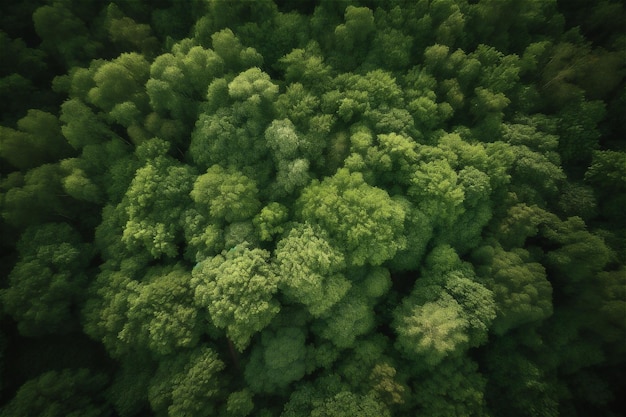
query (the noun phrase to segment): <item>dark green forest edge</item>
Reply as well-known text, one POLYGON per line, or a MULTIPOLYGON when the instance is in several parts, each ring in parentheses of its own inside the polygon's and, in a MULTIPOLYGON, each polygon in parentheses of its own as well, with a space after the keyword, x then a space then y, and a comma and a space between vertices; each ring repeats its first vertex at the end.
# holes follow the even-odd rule
POLYGON ((370 0, 352 1, 98 0, 28 0, 0 2, 1 226, 0 294, 1 416, 374 417, 403 416, 576 417, 621 415, 626 361, 626 129, 626 13, 620 0, 370 0))

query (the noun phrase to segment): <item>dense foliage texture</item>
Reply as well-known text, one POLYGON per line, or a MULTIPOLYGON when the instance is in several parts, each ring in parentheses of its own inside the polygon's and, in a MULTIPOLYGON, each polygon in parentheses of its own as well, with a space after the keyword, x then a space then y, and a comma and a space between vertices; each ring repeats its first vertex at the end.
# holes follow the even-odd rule
POLYGON ((626 12, 620 0, 158 0, 27 0, 0 3, 0 416, 337 417, 575 417, 620 415, 626 368, 626 103, 626 12))

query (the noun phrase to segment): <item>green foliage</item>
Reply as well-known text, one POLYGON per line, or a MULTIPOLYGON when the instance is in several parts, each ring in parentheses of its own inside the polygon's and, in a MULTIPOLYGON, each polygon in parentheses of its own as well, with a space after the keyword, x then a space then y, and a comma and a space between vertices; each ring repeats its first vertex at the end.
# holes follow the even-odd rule
POLYGON ((367 395, 365 396, 357 395, 351 392, 343 391, 328 399, 311 411, 311 417, 323 417, 321 416, 337 417, 349 415, 359 415, 365 417, 372 417, 376 416, 385 417, 390 416, 388 409, 375 400, 372 396, 367 395))
POLYGON ((351 391, 333 375, 323 378, 319 378, 317 385, 307 384, 303 385, 291 395, 290 400, 285 407, 281 417, 292 417, 306 415, 314 417, 331 416, 336 417, 348 415, 357 415, 366 417, 381 416, 391 416, 389 409, 372 394, 361 395, 351 391))
POLYGON ((544 264, 552 272, 553 280, 559 280, 559 289, 569 294, 583 290, 585 283, 591 281, 598 272, 603 270, 612 257, 612 252, 601 237, 588 232, 582 219, 578 217, 572 217, 564 221, 555 221, 547 224, 542 232, 543 236, 551 241, 555 248, 545 254, 544 264))
POLYGON ((467 358, 446 359, 421 377, 414 385, 415 398, 418 408, 425 416, 442 417, 451 415, 468 416, 485 416, 489 415, 485 405, 484 391, 486 383, 485 379, 478 370, 477 364, 467 358))
POLYGON ((332 240, 348 254, 348 263, 355 265, 379 265, 394 256, 397 250, 405 247, 401 236, 405 214, 400 205, 390 198, 386 191, 367 184, 360 173, 351 173, 346 169, 341 169, 333 176, 321 182, 315 181, 304 190, 297 204, 301 218, 309 220, 319 225, 328 232, 332 240))
POLYGON ((154 376, 150 382, 149 391, 149 400, 152 408, 157 416, 203 415, 208 416, 218 415, 216 412, 214 399, 220 392, 221 379, 219 374, 224 368, 224 364, 219 358, 216 352, 209 347, 202 347, 195 350, 169 357, 161 362, 154 376))
POLYGON ((175 257, 178 252, 178 245, 181 233, 179 220, 185 207, 181 202, 186 201, 191 204, 189 196, 194 181, 193 169, 186 165, 180 164, 162 155, 164 149, 168 146, 158 139, 154 139, 143 144, 137 151, 140 156, 143 151, 146 161, 145 165, 137 170, 121 204, 128 219, 124 227, 122 240, 130 250, 146 250, 154 259, 162 256, 175 257))
POLYGON ((96 203, 100 202, 102 198, 102 191, 98 185, 91 180, 81 165, 82 160, 77 158, 63 160, 61 163, 61 168, 69 174, 62 179, 63 188, 66 193, 77 200, 88 201, 86 202, 96 203))
POLYGON ((531 261, 528 251, 519 248, 509 252, 497 247, 493 250, 492 261, 477 271, 483 278, 487 287, 493 291, 497 315, 493 323, 492 330, 497 334, 501 335, 512 329, 524 324, 536 323, 549 317, 553 313, 552 298, 552 287, 546 276, 545 268, 539 263, 531 261))
POLYGON ((414 307, 398 320, 396 325, 398 330, 398 346, 409 357, 415 355, 420 358, 429 366, 434 366, 450 353, 459 350, 459 345, 468 343, 468 337, 463 330, 468 326, 461 313, 459 304, 449 296, 442 298, 436 302, 430 302, 414 307))
POLYGON ((513 343, 501 338, 498 343, 495 343, 489 355, 490 359, 488 365, 493 377, 487 386, 487 399, 496 415, 508 415, 521 416, 526 415, 543 416, 558 416, 557 386, 549 374, 543 369, 541 365, 533 361, 513 343), (511 379, 511 374, 517 375, 511 379))
POLYGON ((65 369, 58 371, 50 371, 26 382, 19 389, 16 395, 0 412, 0 416, 4 417, 15 416, 22 416, 77 417, 81 416, 90 417, 102 417, 110 415, 111 409, 103 402, 102 391, 107 382, 106 376, 99 374, 92 374, 88 369, 65 369))
POLYGON ((30 225, 56 220, 57 216, 65 214, 66 209, 61 198, 63 194, 60 169, 57 165, 46 164, 30 170, 24 175, 17 172, 12 173, 2 180, 2 201, 2 217, 10 225, 19 228, 24 228, 30 225))
POLYGON ((253 48, 245 48, 230 29, 225 29, 211 35, 212 46, 214 51, 224 60, 226 67, 232 70, 239 70, 256 66, 260 66, 263 61, 263 57, 256 52, 253 48))
POLYGON ((112 138, 116 136, 105 123, 97 117, 92 110, 79 99, 71 99, 62 104, 60 120, 65 123, 62 127, 62 131, 69 144, 76 149, 81 149, 88 145, 97 144, 108 138, 112 138))
POLYGON ((200 326, 198 312, 193 303, 193 291, 190 285, 191 274, 180 267, 175 267, 170 270, 150 270, 148 276, 144 277, 142 283, 137 289, 136 296, 129 297, 129 302, 126 323, 118 335, 119 339, 142 348, 148 348, 157 355, 166 355, 171 354, 182 348, 195 346, 198 340, 200 332, 200 326))
POLYGON ((12 316, 17 323, 20 333, 26 336, 37 336, 51 333, 66 332, 75 329, 75 317, 72 311, 80 300, 86 279, 84 270, 91 260, 91 248, 82 242, 79 234, 65 223, 49 223, 44 225, 28 228, 22 235, 17 245, 20 258, 8 277, 10 288, 0 290, 0 297, 5 312, 12 316))
POLYGON ((133 19, 125 15, 115 3, 110 3, 106 10, 106 19, 104 26, 108 32, 109 39, 123 50, 133 50, 146 55, 151 55, 160 47, 157 38, 153 36, 151 27, 147 24, 138 23, 133 19))
POLYGON ((260 212, 254 217, 253 222, 254 225, 258 231, 258 234, 261 241, 267 241, 272 239, 274 235, 282 233, 285 229, 284 224, 288 217, 288 209, 284 206, 277 202, 273 202, 262 208, 260 212))
POLYGON ((254 403, 252 398, 252 394, 246 388, 244 390, 233 392, 229 395, 227 403, 226 414, 227 416, 238 417, 247 417, 254 408, 254 403))
POLYGON ((143 55, 136 53, 125 53, 110 62, 105 63, 98 68, 93 77, 94 87, 89 90, 87 97, 90 103, 105 111, 114 114, 118 113, 116 107, 129 102, 141 111, 145 105, 146 97, 144 86, 148 78, 150 65, 143 55))
POLYGON ((341 252, 331 246, 326 239, 326 234, 306 224, 293 227, 287 236, 278 242, 275 253, 279 283, 279 287, 288 299, 304 304, 311 315, 317 318, 342 299, 351 286, 349 282, 341 272, 345 267, 344 257, 341 252))
POLYGON ((626 186, 626 153, 621 151, 604 150, 602 151, 594 151, 592 155, 592 162, 585 174, 585 181, 594 186, 594 192, 603 199, 599 204, 601 214, 623 225, 623 215, 622 210, 626 186))
POLYGON ((367 297, 364 291, 354 285, 347 293, 342 300, 337 303, 312 325, 312 331, 321 337, 330 341, 337 347, 342 349, 352 347, 357 343, 357 337, 361 336, 368 333, 374 328, 375 322, 375 318, 372 309, 373 300, 367 297))
POLYGON ((618 0, 480 0, 255 1, 29 0, 0 3, 0 338, 0 367, 3 373, 0 417, 17 415, 294 417, 311 416, 617 416, 625 357, 626 157, 624 150, 625 10, 618 0))
POLYGON ((150 381, 155 371, 154 366, 147 357, 140 355, 132 355, 124 360, 116 373, 113 381, 107 393, 116 412, 122 417, 127 417, 137 414, 143 408, 148 406, 148 388, 150 381))
POLYGON ((330 75, 331 69, 328 65, 324 63, 324 59, 315 49, 315 44, 309 44, 306 49, 294 49, 279 60, 278 64, 285 73, 285 80, 292 84, 299 83, 314 90, 318 89, 326 83, 330 81, 330 75))
POLYGON ((436 225, 446 226, 451 224, 463 213, 464 209, 462 204, 464 199, 464 191, 458 182, 458 175, 450 166, 446 160, 442 159, 436 161, 420 163, 418 168, 413 174, 410 181, 410 186, 407 193, 420 210, 436 225))
POLYGON ((0 125, 0 156, 18 169, 25 170, 36 167, 49 162, 54 162, 70 155, 71 149, 61 134, 61 129, 58 119, 52 114, 38 110, 28 110, 28 114, 17 122, 18 131, 0 125))
POLYGON ((254 348, 250 357, 250 361, 245 368, 245 377, 250 387, 254 392, 261 393, 265 392, 274 393, 286 388, 289 383, 300 380, 305 375, 305 358, 306 354, 305 343, 305 333, 298 327, 281 327, 274 332, 268 329, 261 333, 261 343, 254 348), (263 379, 258 378, 259 373, 265 375, 263 379))
POLYGON ((277 290, 277 279, 274 272, 268 264, 269 252, 259 249, 250 249, 243 243, 228 251, 200 263, 193 271, 192 285, 195 289, 195 301, 197 306, 208 311, 210 320, 216 327, 225 329, 227 336, 241 352, 249 345, 252 336, 267 326, 280 309, 279 303, 272 297, 277 290))
POLYGON ((103 270, 90 285, 87 294, 87 298, 82 313, 83 328, 85 333, 95 340, 101 341, 106 349, 112 357, 121 357, 126 354, 132 349, 127 340, 122 340, 119 336, 127 324, 127 316, 130 305, 130 299, 136 297, 139 291, 139 283, 131 277, 137 271, 129 268, 123 271, 103 270))
POLYGON ((68 69, 78 64, 83 64, 86 60, 94 57, 102 45, 98 41, 93 39, 85 23, 68 8, 68 2, 53 2, 52 4, 39 7, 32 15, 35 31, 42 40, 41 48, 55 58, 68 69))
POLYGON ((258 191, 254 181, 236 170, 226 170, 218 165, 213 165, 206 173, 198 177, 194 184, 190 194, 193 200, 203 212, 207 213, 211 218, 217 221, 225 221, 231 223, 248 219, 258 212, 260 204, 257 198, 258 191))

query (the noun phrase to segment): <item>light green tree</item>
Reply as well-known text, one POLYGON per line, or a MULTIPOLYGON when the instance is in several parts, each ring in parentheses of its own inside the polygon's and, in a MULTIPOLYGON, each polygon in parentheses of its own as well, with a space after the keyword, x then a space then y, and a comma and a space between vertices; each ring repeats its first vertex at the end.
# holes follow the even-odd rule
POLYGON ((218 165, 214 165, 197 178, 190 193, 192 199, 197 204, 201 211, 217 221, 225 221, 230 223, 249 219, 255 215, 261 206, 257 198, 258 190, 254 180, 233 169, 225 169, 218 165))
POLYGON ((279 287, 288 299, 305 305, 307 309, 315 318, 323 314, 345 296, 351 285, 342 272, 345 267, 344 255, 329 244, 324 232, 307 224, 301 224, 293 227, 286 236, 278 242, 275 252, 279 287))
POLYGON ((156 355, 168 355, 179 351, 184 348, 194 347, 200 336, 200 323, 198 311, 193 304, 193 291, 190 286, 191 274, 178 265, 172 268, 152 268, 144 278, 141 284, 137 289, 137 294, 129 297, 129 302, 126 323, 117 336, 120 340, 137 346, 142 349, 148 348, 156 355))
POLYGON ((121 204, 127 217, 122 237, 122 241, 132 250, 146 250, 152 257, 157 258, 163 255, 172 258, 177 256, 182 233, 180 223, 181 215, 186 206, 191 205, 192 201, 189 195, 192 189, 195 177, 193 168, 182 164, 165 155, 169 146, 167 142, 156 138, 141 145, 137 150, 140 158, 145 160, 145 165, 137 170, 121 204))
POLYGON ((404 248, 405 243, 402 237, 405 213, 400 204, 391 199, 386 191, 367 184, 360 173, 351 173, 346 169, 340 169, 334 176, 327 178, 321 182, 315 181, 304 190, 296 205, 301 219, 318 225, 327 231, 332 241, 346 253, 348 263, 355 265, 379 265, 393 257, 398 250, 404 248))
POLYGON ((149 385, 149 402, 156 416, 166 416, 170 417, 187 415, 202 416, 211 416, 218 415, 214 399, 219 396, 222 383, 221 371, 226 367, 217 354, 212 348, 204 346, 193 350, 170 357, 160 362, 159 366, 149 385))
POLYGON ((270 255, 267 251, 259 249, 250 249, 243 243, 228 251, 199 263, 192 273, 192 285, 195 289, 195 302, 198 307, 207 311, 209 320, 217 327, 225 330, 227 336, 239 351, 243 351, 250 343, 252 336, 267 326, 280 309, 279 303, 273 298, 277 288, 277 279, 273 270, 268 263, 270 255))

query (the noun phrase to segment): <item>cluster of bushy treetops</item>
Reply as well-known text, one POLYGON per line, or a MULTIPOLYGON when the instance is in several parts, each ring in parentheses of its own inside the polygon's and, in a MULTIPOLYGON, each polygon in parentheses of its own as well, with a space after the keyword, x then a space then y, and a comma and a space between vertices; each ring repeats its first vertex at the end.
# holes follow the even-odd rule
POLYGON ((623 395, 626 349, 626 155, 626 41, 624 4, 618 0, 361 0, 357 1, 95 0, 27 0, 0 4, 0 160, 1 245, 0 286, 1 416, 340 417, 424 416, 554 417, 617 416, 623 395))

